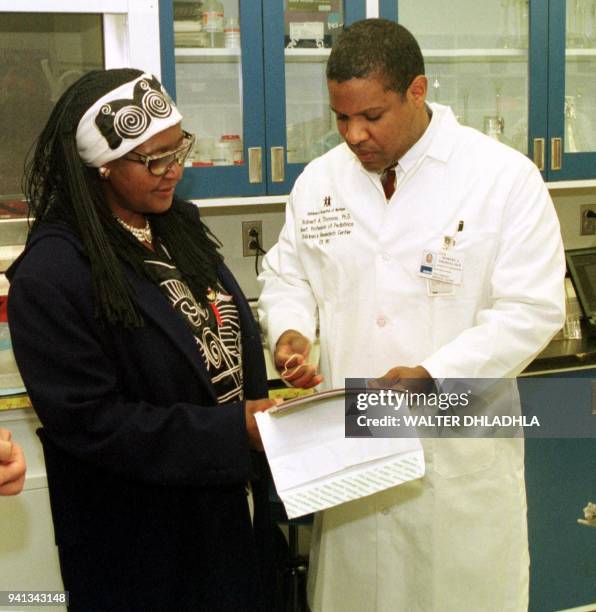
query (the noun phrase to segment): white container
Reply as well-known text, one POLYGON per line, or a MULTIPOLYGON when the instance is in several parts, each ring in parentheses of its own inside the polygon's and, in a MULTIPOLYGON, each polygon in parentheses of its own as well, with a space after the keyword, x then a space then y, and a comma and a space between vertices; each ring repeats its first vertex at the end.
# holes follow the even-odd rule
POLYGON ((243 146, 242 141, 240 135, 236 134, 225 134, 221 136, 221 141, 227 143, 230 147, 232 151, 234 164, 243 164, 243 146))
POLYGON ((219 0, 205 0, 203 4, 203 30, 209 35, 211 47, 223 47, 224 38, 223 34, 224 30, 224 8, 222 2, 219 0))
POLYGON ((219 142, 215 143, 213 151, 213 157, 212 161, 214 166, 229 166, 234 164, 234 152, 231 143, 227 141, 220 140, 219 142))
POLYGON ((197 138, 195 146, 195 157, 193 165, 202 166, 213 166, 214 138, 197 138))
POLYGON ((240 48, 240 26, 238 20, 235 18, 226 19, 224 29, 224 44, 225 48, 240 48))

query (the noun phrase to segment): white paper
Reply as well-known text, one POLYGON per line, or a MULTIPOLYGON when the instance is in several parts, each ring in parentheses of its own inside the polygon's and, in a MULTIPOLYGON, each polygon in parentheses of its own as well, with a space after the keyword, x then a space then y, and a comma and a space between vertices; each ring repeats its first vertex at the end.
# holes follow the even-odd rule
POLYGON ((278 494, 290 519, 366 496, 423 476, 425 469, 423 451, 418 438, 345 438, 345 396, 343 390, 334 390, 287 402, 276 408, 255 415, 278 494))

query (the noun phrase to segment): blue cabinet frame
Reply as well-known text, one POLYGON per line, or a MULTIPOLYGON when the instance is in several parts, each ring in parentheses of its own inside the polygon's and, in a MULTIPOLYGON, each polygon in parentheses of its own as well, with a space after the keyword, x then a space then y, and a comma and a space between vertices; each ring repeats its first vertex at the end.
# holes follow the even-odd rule
MULTIPOLYGON (((268 161, 268 166, 270 161, 269 154, 271 147, 283 147, 287 152, 286 121, 285 64, 283 38, 284 24, 284 9, 280 0, 263 0, 263 7, 264 13, 268 17, 264 21, 265 25, 264 38, 266 88, 265 93, 266 115, 268 119, 268 124, 266 138, 266 149, 268 161)), ((285 194, 289 193, 296 179, 305 167, 305 163, 285 163, 285 181, 272 183, 270 170, 267 174, 267 193, 271 195, 285 194)), ((344 0, 344 21, 346 25, 366 17, 365 4, 360 0, 344 0)))
MULTIPOLYGON (((271 147, 277 146, 287 150, 285 101, 284 4, 281 0, 239 0, 240 18, 242 24, 241 47, 242 56, 243 142, 245 163, 241 166, 229 166, 204 168, 190 167, 185 169, 184 177, 177 188, 177 193, 182 197, 190 199, 205 198, 277 195, 289 193, 295 180, 306 164, 285 164, 284 182, 271 181, 271 166, 270 153, 271 147), (248 147, 260 147, 262 151, 262 182, 250 184, 248 176, 248 147)), ((162 76, 162 82, 172 97, 176 100, 175 59, 173 25, 173 0, 161 0, 159 4, 162 76)), ((344 0, 344 22, 348 24, 366 17, 365 0, 344 0)))
MULTIPOLYGON (((243 126, 244 160, 248 158, 246 152, 249 147, 263 147, 265 119, 263 94, 264 84, 262 49, 263 36, 261 6, 258 0, 240 1, 240 21, 251 26, 242 28, 241 45, 242 60, 241 67, 242 72, 243 126)), ((241 165, 203 168, 191 167, 185 169, 184 176, 177 188, 177 194, 185 198, 204 198, 265 195, 266 191, 266 182, 250 184, 248 176, 248 162, 241 165)), ((171 0, 161 0, 160 5, 160 24, 162 75, 164 85, 175 100, 176 98, 174 38, 173 33, 173 4, 171 0)), ((266 168, 264 163, 263 174, 264 179, 266 168)))
MULTIPOLYGON (((548 143, 553 138, 561 138, 564 146, 565 89, 566 45, 565 35, 566 29, 566 0, 549 0, 549 49, 548 62, 549 66, 548 89, 548 143)), ((546 177, 551 181, 596 178, 596 152, 570 153, 563 152, 561 170, 553 170, 550 158, 546 177)), ((552 153, 549 146, 548 157, 552 153)))
MULTIPOLYGON (((596 178, 596 152, 576 153, 563 153, 561 168, 557 170, 553 169, 551 143, 553 138, 561 138, 564 151, 565 53, 566 0, 530 0, 529 65, 528 149, 530 158, 534 159, 535 139, 543 139, 545 149, 544 154, 544 166, 541 170, 544 179, 550 181, 589 179, 596 178)), ((396 0, 379 0, 379 13, 381 17, 399 21, 399 8, 396 0)))

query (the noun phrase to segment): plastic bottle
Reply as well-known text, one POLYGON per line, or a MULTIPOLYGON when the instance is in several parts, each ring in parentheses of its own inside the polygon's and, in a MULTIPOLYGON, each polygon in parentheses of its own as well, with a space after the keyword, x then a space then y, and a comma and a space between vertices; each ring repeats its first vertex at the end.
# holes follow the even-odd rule
POLYGON ((236 134, 223 134, 221 138, 221 142, 227 143, 232 151, 233 155, 233 163, 238 165, 243 163, 243 146, 242 141, 240 135, 236 134))
POLYGON ((225 20, 224 33, 224 44, 226 48, 240 48, 240 26, 236 18, 230 18, 225 20))
POLYGON ((220 141, 214 144, 213 161, 213 166, 228 166, 234 164, 234 152, 231 143, 223 138, 220 141))
POLYGON ((203 30, 208 34, 210 41, 210 47, 224 47, 224 8, 221 0, 205 0, 203 4, 203 30))

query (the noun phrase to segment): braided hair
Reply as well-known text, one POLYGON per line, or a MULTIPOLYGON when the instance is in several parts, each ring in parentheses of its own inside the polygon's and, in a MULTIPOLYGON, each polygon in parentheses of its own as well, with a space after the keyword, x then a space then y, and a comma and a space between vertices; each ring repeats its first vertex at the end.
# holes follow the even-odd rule
MULTIPOLYGON (((123 267, 128 264, 138 273, 155 281, 144 261, 147 255, 147 249, 117 222, 104 198, 96 168, 86 167, 77 150, 76 133, 79 122, 87 110, 100 98, 110 91, 142 75, 142 71, 133 68, 90 71, 69 87, 57 102, 27 164, 23 184, 23 191, 28 201, 30 226, 27 243, 39 227, 48 222, 65 225, 80 238, 90 265, 97 317, 106 324, 137 327, 145 325, 123 267)), ((191 219, 175 203, 164 213, 147 215, 154 235, 161 240, 197 300, 206 305, 207 289, 217 285, 217 265, 223 258, 217 250, 221 245, 199 218, 198 212, 191 219)))

